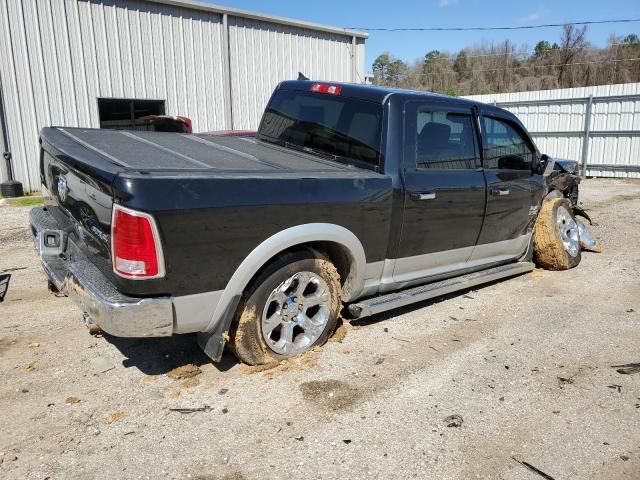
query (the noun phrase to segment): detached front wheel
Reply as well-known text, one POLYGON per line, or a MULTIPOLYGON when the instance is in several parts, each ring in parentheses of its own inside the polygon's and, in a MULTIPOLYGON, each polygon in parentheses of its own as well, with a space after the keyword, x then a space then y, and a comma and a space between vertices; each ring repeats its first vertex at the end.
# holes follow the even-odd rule
POLYGON ((318 345, 324 344, 335 329, 341 303, 340 277, 335 267, 324 255, 312 250, 304 250, 287 254, 266 267, 258 276, 243 297, 230 332, 229 345, 240 361, 252 365, 268 364, 303 353, 318 345))
POLYGON ((533 237, 534 255, 537 264, 546 270, 566 270, 574 267, 580 263, 581 257, 581 252, 578 225, 571 211, 570 201, 562 197, 543 201, 535 227, 533 237))

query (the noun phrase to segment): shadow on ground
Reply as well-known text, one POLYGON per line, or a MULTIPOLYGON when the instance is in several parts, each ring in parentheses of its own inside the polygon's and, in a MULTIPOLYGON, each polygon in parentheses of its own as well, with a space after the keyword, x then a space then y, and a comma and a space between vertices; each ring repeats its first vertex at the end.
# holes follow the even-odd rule
POLYGON ((211 363, 220 371, 227 371, 238 363, 232 353, 226 349, 220 362, 214 363, 203 353, 197 343, 195 334, 186 334, 163 338, 125 338, 111 336, 107 334, 103 334, 105 340, 112 344, 126 357, 122 363, 125 368, 135 368, 147 375, 162 375, 176 368, 189 364, 200 366, 211 363))

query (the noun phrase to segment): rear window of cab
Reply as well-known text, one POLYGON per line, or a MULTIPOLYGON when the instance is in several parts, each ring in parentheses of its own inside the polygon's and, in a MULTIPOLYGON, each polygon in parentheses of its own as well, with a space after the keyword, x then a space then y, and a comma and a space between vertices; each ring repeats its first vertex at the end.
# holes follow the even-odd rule
POLYGON ((381 162, 381 146, 383 110, 380 104, 358 99, 342 97, 338 94, 332 94, 280 89, 274 94, 264 114, 258 132, 259 139, 301 148, 320 155, 325 155, 334 159, 377 167, 381 162))

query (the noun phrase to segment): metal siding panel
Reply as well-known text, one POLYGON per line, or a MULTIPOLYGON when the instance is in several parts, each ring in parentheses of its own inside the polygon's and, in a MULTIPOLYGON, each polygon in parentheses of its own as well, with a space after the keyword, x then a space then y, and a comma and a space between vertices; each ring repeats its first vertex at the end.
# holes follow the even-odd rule
POLYGON ((90 99, 88 85, 88 77, 85 63, 86 55, 85 50, 87 47, 83 38, 80 23, 80 14, 78 2, 74 0, 65 0, 65 7, 67 14, 67 23, 69 47, 71 54, 72 71, 75 81, 75 89, 74 93, 77 103, 77 122, 78 126, 91 127, 91 116, 90 99))
POLYGON ((298 72, 302 72, 310 78, 337 81, 351 81, 351 37, 296 28, 243 18, 231 17, 229 23, 232 89, 232 98, 235 129, 253 129, 257 128, 261 114, 274 88, 280 81, 297 78, 298 72))
MULTIPOLYGON (((97 97, 165 99, 167 114, 181 114, 191 117, 196 132, 230 128, 225 122, 224 60, 222 19, 221 14, 133 0, 24 0, 0 2, 0 49, 11 54, 0 57, 0 74, 4 93, 8 132, 16 177, 24 183, 27 190, 39 188, 37 131, 44 126, 53 124, 69 126, 99 127, 97 97)), ((351 82, 351 36, 331 33, 229 15, 229 21, 233 115, 235 128, 256 128, 263 109, 275 85, 281 80, 294 78, 300 70, 311 78, 351 82)), ((364 72, 364 39, 358 39, 355 55, 359 72, 364 72)))
POLYGON ((36 171, 28 160, 33 149, 28 148, 33 137, 37 138, 37 124, 35 118, 35 112, 33 88, 26 33, 25 28, 25 15, 29 15, 29 9, 24 9, 22 3, 8 2, 3 24, 4 36, 8 49, 3 51, 12 52, 12 55, 7 55, 9 62, 7 70, 7 76, 3 75, 3 92, 8 124, 9 142, 13 158, 12 163, 15 177, 24 183, 26 189, 30 190, 37 181, 38 176, 36 171))

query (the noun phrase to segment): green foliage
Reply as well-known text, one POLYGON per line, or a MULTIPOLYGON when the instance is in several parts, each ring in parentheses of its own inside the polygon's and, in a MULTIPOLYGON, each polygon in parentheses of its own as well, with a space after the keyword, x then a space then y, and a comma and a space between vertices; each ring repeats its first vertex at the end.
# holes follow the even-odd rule
POLYGON ((446 91, 446 95, 455 97, 459 96, 459 94, 455 86, 449 86, 446 91))
POLYGON ((12 206, 18 207, 22 207, 42 205, 44 201, 43 197, 38 195, 39 196, 28 196, 12 199, 7 199, 7 203, 12 206))
POLYGON ((374 77, 374 83, 378 85, 397 85, 409 67, 402 61, 385 52, 377 57, 372 66, 374 77))
POLYGON ((536 45, 534 49, 534 57, 538 58, 543 56, 552 49, 552 48, 548 41, 539 41, 536 45))

